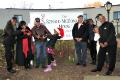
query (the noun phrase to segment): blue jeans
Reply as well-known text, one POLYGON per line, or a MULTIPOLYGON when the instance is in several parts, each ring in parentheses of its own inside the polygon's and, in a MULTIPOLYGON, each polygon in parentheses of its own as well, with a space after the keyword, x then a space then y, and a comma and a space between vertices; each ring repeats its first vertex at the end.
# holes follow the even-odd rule
POLYGON ((77 57, 78 62, 76 63, 85 64, 86 64, 87 60, 86 62, 87 56, 87 42, 77 42, 76 41, 75 46, 77 57))
POLYGON ((42 66, 45 66, 46 62, 46 56, 47 58, 46 53, 46 42, 35 41, 36 53, 36 66, 40 66, 38 65, 42 64, 42 66))

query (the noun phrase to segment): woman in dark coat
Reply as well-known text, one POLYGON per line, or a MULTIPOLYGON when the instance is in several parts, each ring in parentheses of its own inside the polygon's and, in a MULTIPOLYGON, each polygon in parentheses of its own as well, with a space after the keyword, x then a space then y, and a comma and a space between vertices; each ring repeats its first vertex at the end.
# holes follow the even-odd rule
POLYGON ((16 51, 16 63, 21 66, 25 66, 25 68, 29 68, 30 66, 30 61, 33 57, 32 50, 31 41, 32 43, 32 34, 29 28, 30 27, 26 27, 26 22, 25 21, 21 21, 17 30, 25 29, 25 32, 24 32, 17 36, 17 40, 16 51))

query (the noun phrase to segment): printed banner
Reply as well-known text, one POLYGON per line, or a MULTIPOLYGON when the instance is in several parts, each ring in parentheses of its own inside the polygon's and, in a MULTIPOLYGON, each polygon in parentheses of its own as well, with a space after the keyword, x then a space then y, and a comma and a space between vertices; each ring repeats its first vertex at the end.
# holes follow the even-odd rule
POLYGON ((52 34, 54 33, 54 29, 58 28, 62 28, 64 31, 64 38, 63 36, 62 40, 69 40, 73 39, 72 36, 72 29, 74 25, 77 21, 77 17, 78 15, 82 15, 83 13, 81 10, 80 12, 66 11, 62 12, 64 11, 55 11, 53 12, 30 12, 30 26, 33 26, 34 24, 34 20, 36 17, 40 18, 41 22, 42 23, 43 23, 52 34))

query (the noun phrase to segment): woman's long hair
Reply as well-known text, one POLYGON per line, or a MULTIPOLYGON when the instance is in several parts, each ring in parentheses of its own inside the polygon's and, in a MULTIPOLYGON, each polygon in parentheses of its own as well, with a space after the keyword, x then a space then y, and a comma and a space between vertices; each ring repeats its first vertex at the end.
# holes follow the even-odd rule
POLYGON ((7 27, 8 26, 10 25, 11 27, 12 23, 10 19, 7 23, 7 27))

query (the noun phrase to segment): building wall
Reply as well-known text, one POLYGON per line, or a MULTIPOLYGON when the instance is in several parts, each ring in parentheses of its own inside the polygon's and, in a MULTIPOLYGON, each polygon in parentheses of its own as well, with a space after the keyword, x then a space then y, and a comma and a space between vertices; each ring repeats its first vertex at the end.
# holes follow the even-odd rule
POLYGON ((21 10, 7 9, 0 9, 0 29, 3 29, 8 21, 15 15, 22 15, 23 16, 23 20, 24 20, 28 23, 30 19, 28 18, 30 17, 29 14, 29 10, 21 10))
MULTIPOLYGON (((68 11, 72 12, 79 11, 83 11, 85 15, 86 14, 87 14, 87 18, 92 18, 95 22, 95 16, 100 13, 104 14, 107 18, 107 13, 104 7, 100 7, 102 8, 84 8, 70 9, 54 9, 56 10, 52 9, 47 9, 43 10, 42 8, 42 10, 40 9, 36 10, 38 9, 29 9, 31 10, 27 9, 0 9, 0 29, 3 29, 5 26, 8 20, 10 19, 15 15, 22 15, 23 16, 23 20, 25 20, 28 24, 30 21, 30 14, 28 13, 33 12, 52 12, 50 11, 55 12, 62 12, 60 11, 67 12, 65 11, 69 12, 68 11)), ((113 12, 116 11, 120 11, 120 6, 116 5, 118 6, 113 6, 110 12, 110 21, 114 20, 113 19, 113 12)), ((115 22, 114 24, 116 24, 115 22)))

